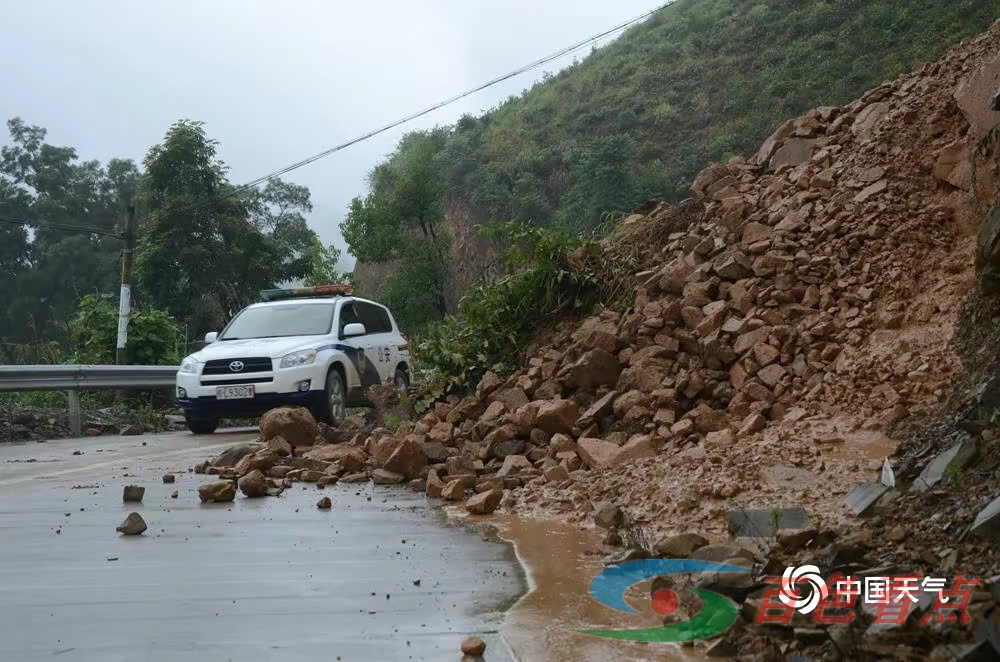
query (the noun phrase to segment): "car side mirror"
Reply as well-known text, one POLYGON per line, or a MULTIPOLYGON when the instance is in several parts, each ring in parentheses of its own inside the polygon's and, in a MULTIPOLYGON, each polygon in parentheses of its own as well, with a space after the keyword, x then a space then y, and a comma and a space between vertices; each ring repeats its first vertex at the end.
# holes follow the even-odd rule
POLYGON ((215 342, 218 336, 218 332, 210 332, 206 334, 204 339, 206 344, 209 344, 215 342))
POLYGON ((349 337, 365 335, 367 331, 364 324, 355 322, 345 325, 343 332, 344 337, 349 337))

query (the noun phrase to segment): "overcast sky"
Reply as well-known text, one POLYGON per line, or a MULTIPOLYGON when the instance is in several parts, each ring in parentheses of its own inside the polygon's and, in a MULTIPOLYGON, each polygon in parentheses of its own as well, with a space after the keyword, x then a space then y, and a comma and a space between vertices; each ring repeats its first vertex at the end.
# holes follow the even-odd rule
MULTIPOLYGON (((205 121, 208 134, 220 142, 220 157, 231 167, 230 180, 239 185, 390 123, 636 17, 663 4, 662 0, 508 0, 501 2, 442 0, 351 2, 319 0, 0 0, 0 54, 5 62, 0 114, 4 120, 17 116, 48 129, 48 142, 75 147, 81 159, 132 158, 140 162, 149 147, 161 140, 172 121, 183 118, 205 121)), ((351 198, 365 192, 365 175, 392 150, 404 131, 454 123, 463 113, 481 114, 512 94, 518 94, 547 72, 554 72, 572 63, 572 54, 283 176, 310 188, 315 209, 308 221, 321 238, 347 252, 338 228, 351 198)), ((583 59, 590 47, 576 53, 583 59)))

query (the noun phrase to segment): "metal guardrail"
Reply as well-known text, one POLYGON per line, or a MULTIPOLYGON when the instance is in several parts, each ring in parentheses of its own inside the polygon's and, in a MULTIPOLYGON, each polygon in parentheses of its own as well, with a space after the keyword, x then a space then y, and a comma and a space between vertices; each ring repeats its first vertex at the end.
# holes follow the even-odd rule
POLYGON ((36 390, 88 390, 150 388, 168 388, 174 386, 178 366, 95 365, 0 365, 0 392, 12 392, 36 390))
POLYGON ((125 389, 174 388, 178 366, 96 365, 0 365, 0 392, 40 391, 45 390, 64 390, 68 392, 71 430, 78 437, 82 432, 82 425, 79 395, 80 390, 114 390, 125 389))

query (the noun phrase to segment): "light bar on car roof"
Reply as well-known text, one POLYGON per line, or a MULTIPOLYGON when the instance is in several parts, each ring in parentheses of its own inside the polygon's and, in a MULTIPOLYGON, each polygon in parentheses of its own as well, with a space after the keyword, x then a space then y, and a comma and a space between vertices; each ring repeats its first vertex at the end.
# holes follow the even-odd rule
POLYGON ((342 296, 346 296, 352 294, 353 290, 352 286, 347 284, 328 284, 308 287, 264 290, 260 291, 261 298, 266 301, 270 301, 282 299, 295 298, 342 296))

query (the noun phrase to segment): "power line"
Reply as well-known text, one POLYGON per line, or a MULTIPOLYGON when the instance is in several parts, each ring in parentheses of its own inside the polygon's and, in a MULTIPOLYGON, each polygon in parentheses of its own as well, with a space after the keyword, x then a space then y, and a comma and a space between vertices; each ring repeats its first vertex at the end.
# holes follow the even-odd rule
POLYGON ((77 231, 105 236, 110 236, 120 238, 122 234, 104 229, 73 224, 42 220, 30 220, 26 219, 0 215, 0 223, 4 223, 12 225, 29 226, 39 229, 54 229, 68 231, 77 231))
MULTIPOLYGON (((187 213, 211 204, 216 204, 266 182, 310 164, 353 145, 357 144, 493 86, 539 67, 576 51, 600 39, 621 31, 646 19, 671 4, 673 0, 622 23, 491 80, 374 130, 244 184, 230 189, 226 195, 196 202, 171 212, 176 213, 187 213)), ((121 238, 121 233, 110 233, 104 230, 54 222, 31 221, 0 216, 0 222, 4 222, 66 230, 87 232, 121 238)))
POLYGON ((234 194, 250 188, 309 164, 329 155, 370 138, 460 100, 466 97, 541 66, 575 51, 599 39, 624 29, 649 17, 670 3, 666 3, 657 8, 559 51, 452 97, 363 135, 252 181, 235 189, 234 194))
MULTIPOLYGON (((326 157, 332 154, 359 143, 451 104, 471 95, 534 69, 580 49, 602 38, 623 30, 646 19, 671 4, 673 0, 639 16, 576 43, 494 79, 446 99, 391 123, 290 165, 231 189, 221 200, 237 195, 256 186, 326 157)), ((182 212, 193 211, 204 205, 216 203, 221 199, 195 202, 189 208, 178 210, 182 212)))

